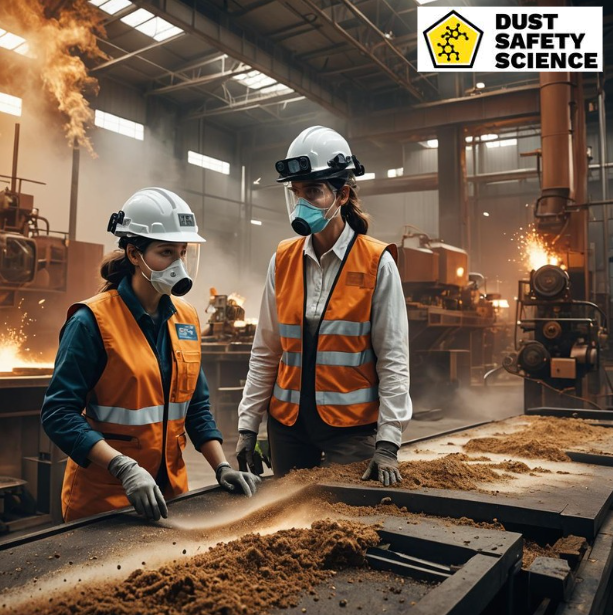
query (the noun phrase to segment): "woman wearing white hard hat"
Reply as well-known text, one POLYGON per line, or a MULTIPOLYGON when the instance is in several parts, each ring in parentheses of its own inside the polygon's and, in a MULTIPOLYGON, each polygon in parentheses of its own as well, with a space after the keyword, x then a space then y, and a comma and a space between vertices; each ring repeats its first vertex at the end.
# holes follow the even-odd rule
POLYGON ((328 128, 317 126, 304 130, 290 145, 286 158, 277 162, 278 181, 284 185, 290 223, 300 237, 282 241, 270 262, 243 398, 239 407, 239 440, 236 454, 243 469, 253 464, 258 428, 264 415, 268 410, 268 435, 274 475, 282 476, 294 468, 310 468, 325 463, 348 463, 370 459, 363 480, 376 479, 387 485, 401 481, 397 458, 401 435, 411 418, 412 408, 409 392, 408 351, 408 328, 406 305, 396 264, 397 248, 367 236, 368 218, 361 209, 355 178, 365 173, 343 136, 328 128))
POLYGON ((65 522, 131 505, 146 518, 155 520, 168 515, 166 500, 187 491, 187 475, 182 453, 188 437, 215 470, 218 482, 228 490, 253 495, 259 478, 232 469, 221 449, 222 437, 209 410, 208 386, 200 365, 200 328, 196 310, 180 297, 190 290, 197 272, 200 243, 205 241, 199 234, 194 215, 185 201, 171 191, 160 188, 147 188, 137 191, 110 220, 108 230, 119 238, 119 249, 104 258, 100 271, 105 282, 99 294, 71 307, 62 331, 53 376, 42 407, 42 424, 48 436, 69 456, 62 491, 62 510, 65 522))

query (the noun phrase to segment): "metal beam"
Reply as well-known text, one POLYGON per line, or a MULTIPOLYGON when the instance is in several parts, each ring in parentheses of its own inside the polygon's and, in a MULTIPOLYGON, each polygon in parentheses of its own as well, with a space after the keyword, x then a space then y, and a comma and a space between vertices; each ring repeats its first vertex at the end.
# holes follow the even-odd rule
POLYGON ((222 79, 228 79, 234 76, 246 73, 252 69, 244 69, 226 71, 202 76, 178 83, 153 89, 146 94, 151 95, 157 95, 164 94, 191 87, 204 85, 222 79))
POLYGON ((363 54, 368 57, 386 74, 396 83, 403 88, 407 90, 418 100, 424 100, 423 94, 408 81, 398 75, 392 70, 369 50, 330 17, 311 0, 302 0, 309 8, 355 47, 363 54))
POLYGON ((186 32, 215 47, 221 51, 284 84, 330 111, 338 115, 345 116, 349 114, 349 106, 346 99, 342 99, 319 80, 315 72, 294 63, 286 52, 266 39, 243 32, 238 34, 239 29, 236 23, 231 30, 218 21, 177 0, 134 0, 135 4, 160 16, 186 32))
MULTIPOLYGON (((368 17, 357 8, 352 0, 340 0, 355 16, 380 38, 384 44, 394 55, 398 57, 406 69, 407 71, 407 80, 411 81, 411 76, 418 74, 417 69, 391 41, 368 17)), ((434 92, 438 92, 438 87, 427 79, 423 80, 432 88, 434 92)))
POLYGON ((226 106, 208 111, 199 111, 188 115, 185 119, 190 120, 220 115, 267 106, 268 105, 299 101, 304 99, 304 96, 296 96, 296 92, 286 92, 284 93, 243 100, 235 103, 231 103, 226 106))
POLYGON ((157 41, 138 50, 126 53, 119 57, 109 60, 90 69, 90 73, 96 72, 110 67, 136 56, 141 56, 141 54, 155 48, 165 45, 183 35, 183 32, 172 37, 170 37, 162 41, 157 41))
POLYGON ((366 116, 353 118, 349 126, 349 142, 359 139, 400 140, 413 141, 416 134, 422 135, 427 134, 435 135, 437 128, 457 124, 507 125, 505 124, 521 125, 533 122, 539 117, 540 111, 539 86, 535 85, 508 90, 503 90, 470 97, 456 98, 439 102, 419 104, 414 106, 384 111, 366 116))

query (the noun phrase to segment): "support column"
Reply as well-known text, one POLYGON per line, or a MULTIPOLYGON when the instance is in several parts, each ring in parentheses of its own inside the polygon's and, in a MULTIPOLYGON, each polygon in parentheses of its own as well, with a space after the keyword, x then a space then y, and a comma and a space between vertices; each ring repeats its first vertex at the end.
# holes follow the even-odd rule
POLYGON ((438 169, 439 185, 438 189, 439 203, 439 237, 447 243, 470 251, 467 210, 468 204, 467 191, 465 145, 462 127, 458 125, 439 129, 437 133, 438 143, 438 169))

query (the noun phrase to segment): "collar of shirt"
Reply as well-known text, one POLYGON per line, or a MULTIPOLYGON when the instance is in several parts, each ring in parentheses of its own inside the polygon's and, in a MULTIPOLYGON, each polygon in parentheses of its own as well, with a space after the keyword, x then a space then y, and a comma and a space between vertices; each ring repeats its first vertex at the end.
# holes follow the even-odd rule
MULTIPOLYGON (((335 254, 339 261, 342 261, 348 246, 355 234, 355 232, 348 223, 345 223, 344 229, 332 248, 329 251, 322 255, 322 259, 331 252, 335 254)), ((320 262, 315 253, 313 246, 313 236, 309 235, 306 239, 304 245, 304 253, 308 256, 315 262, 319 264, 320 262)))
MULTIPOLYGON (((130 311, 137 322, 141 323, 146 316, 145 322, 149 322, 153 324, 153 321, 142 306, 135 294, 131 285, 131 280, 128 275, 122 279, 117 289, 120 296, 130 311)), ((160 299, 158 310, 160 318, 160 325, 166 322, 176 311, 171 299, 168 295, 163 295, 160 299)))

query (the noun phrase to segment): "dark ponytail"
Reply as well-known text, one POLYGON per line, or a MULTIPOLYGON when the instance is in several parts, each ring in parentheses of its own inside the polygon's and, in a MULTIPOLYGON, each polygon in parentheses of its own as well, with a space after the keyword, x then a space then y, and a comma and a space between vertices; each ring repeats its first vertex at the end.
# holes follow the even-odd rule
POLYGON ((341 216, 357 234, 367 234, 370 220, 370 216, 362 210, 360 200, 357 191, 357 184, 354 177, 350 177, 346 183, 349 187, 349 198, 346 204, 341 207, 341 216))
POLYGON ((104 281, 99 291, 100 292, 117 289, 120 283, 125 277, 133 275, 135 271, 134 267, 127 256, 127 246, 132 243, 139 252, 143 253, 153 240, 142 237, 136 236, 134 237, 121 237, 119 241, 119 248, 108 254, 103 259, 100 268, 100 274, 104 281))

